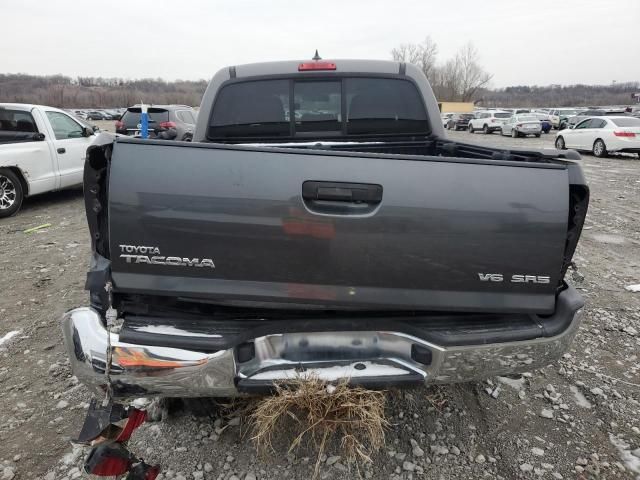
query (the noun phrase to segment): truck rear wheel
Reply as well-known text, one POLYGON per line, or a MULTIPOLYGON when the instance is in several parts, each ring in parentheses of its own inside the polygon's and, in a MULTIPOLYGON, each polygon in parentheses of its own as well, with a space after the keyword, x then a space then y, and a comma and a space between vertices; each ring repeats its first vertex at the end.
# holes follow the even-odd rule
POLYGON ((10 170, 6 169, 0 169, 0 218, 3 218, 11 216, 18 212, 22 204, 24 196, 22 184, 18 176, 10 170))

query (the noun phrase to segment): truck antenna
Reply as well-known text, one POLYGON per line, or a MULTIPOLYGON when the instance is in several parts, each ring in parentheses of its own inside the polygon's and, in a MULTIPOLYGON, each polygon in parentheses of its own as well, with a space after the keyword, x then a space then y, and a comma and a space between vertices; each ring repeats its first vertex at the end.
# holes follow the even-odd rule
POLYGON ((316 49, 314 57, 313 56, 312 60, 317 61, 321 60, 321 58, 318 53, 318 50, 316 49))

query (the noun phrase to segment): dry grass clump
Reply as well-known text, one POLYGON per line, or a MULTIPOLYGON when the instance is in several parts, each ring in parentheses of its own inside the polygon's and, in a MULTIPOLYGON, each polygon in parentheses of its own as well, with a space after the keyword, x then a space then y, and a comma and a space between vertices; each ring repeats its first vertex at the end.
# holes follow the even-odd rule
POLYGON ((313 479, 318 476, 320 465, 320 459, 325 450, 327 443, 334 438, 339 438, 341 450, 348 462, 371 462, 370 455, 384 446, 385 430, 389 425, 384 412, 386 397, 384 392, 357 387, 348 387, 346 380, 334 385, 328 384, 314 376, 307 376, 287 380, 286 384, 276 384, 276 394, 260 400, 251 414, 252 438, 259 452, 264 454, 273 450, 272 441, 275 435, 280 435, 289 428, 293 433, 293 439, 289 447, 289 453, 304 443, 308 443, 317 449, 317 457, 313 479))

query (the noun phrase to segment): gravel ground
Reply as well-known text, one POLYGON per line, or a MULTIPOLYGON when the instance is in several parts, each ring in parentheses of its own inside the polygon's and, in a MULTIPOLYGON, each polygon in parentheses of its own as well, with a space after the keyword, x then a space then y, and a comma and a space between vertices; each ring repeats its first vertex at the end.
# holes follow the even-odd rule
MULTIPOLYGON (((389 393, 387 410, 392 426, 387 433, 386 447, 374 457, 374 463, 360 472, 366 478, 403 478, 448 479, 457 478, 640 479, 640 294, 625 290, 626 286, 640 283, 640 160, 630 157, 595 158, 585 155, 583 161, 592 192, 589 214, 575 260, 585 280, 577 284, 587 301, 584 322, 570 352, 557 364, 514 378, 494 378, 475 383, 389 393)), ((87 303, 83 286, 89 251, 81 191, 73 190, 28 198, 20 215, 0 222, 0 340, 10 332, 19 332, 0 346, 0 480, 44 478, 48 480, 79 478, 83 449, 73 447, 70 440, 77 432, 90 396, 70 373, 57 318, 67 309, 87 303), (52 226, 27 235, 24 229, 48 223, 52 226)), ((222 413, 211 401, 175 409, 160 422, 145 424, 136 434, 131 448, 151 462, 160 462, 164 468, 164 478, 250 480, 254 479, 311 478, 315 458, 313 451, 304 449, 287 455, 285 434, 281 436, 275 452, 265 458, 257 457, 240 417, 222 413)), ((477 143, 505 146, 551 147, 554 135, 524 139, 456 132, 450 136, 477 143)), ((324 479, 357 477, 355 467, 343 461, 339 445, 331 444, 319 476, 324 479)))

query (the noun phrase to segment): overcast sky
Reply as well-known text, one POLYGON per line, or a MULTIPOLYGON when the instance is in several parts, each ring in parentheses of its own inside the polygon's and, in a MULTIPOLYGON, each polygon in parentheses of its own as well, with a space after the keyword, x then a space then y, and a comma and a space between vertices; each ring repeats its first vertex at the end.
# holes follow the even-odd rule
POLYGON ((466 42, 473 41, 481 56, 481 64, 494 75, 492 86, 588 83, 595 84, 640 80, 640 0, 554 0, 550 1, 490 0, 326 0, 318 2, 298 0, 131 0, 127 1, 65 0, 0 0, 0 73, 54 74, 135 78, 160 77, 167 79, 209 79, 219 68, 229 65, 260 61, 310 58, 317 47, 323 58, 390 58, 390 49, 401 43, 419 42, 429 34, 438 44, 440 62, 450 57, 466 42))

